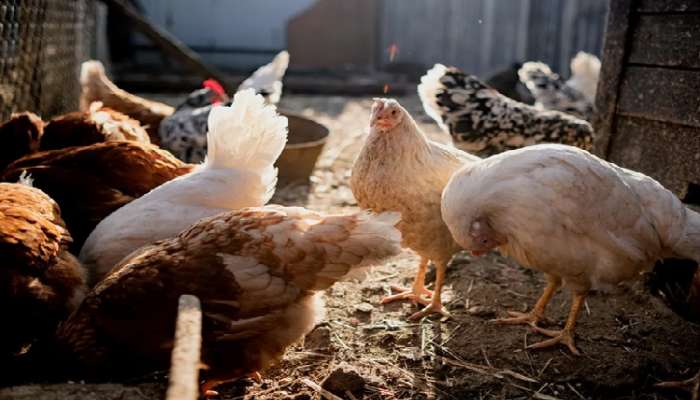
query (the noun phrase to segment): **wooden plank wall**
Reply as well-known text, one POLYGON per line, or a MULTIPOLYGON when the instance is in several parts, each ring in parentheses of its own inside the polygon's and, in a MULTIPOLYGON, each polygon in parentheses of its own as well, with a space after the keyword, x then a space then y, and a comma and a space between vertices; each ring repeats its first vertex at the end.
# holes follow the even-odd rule
POLYGON ((640 0, 636 2, 627 1, 627 10, 620 6, 611 11, 611 18, 628 21, 623 40, 612 38, 613 29, 609 28, 610 44, 606 41, 605 54, 618 54, 615 60, 604 61, 597 103, 601 115, 596 124, 596 152, 619 164, 645 173, 657 179, 683 199, 699 195, 691 192, 700 188, 700 79, 700 3, 696 0, 640 0))
POLYGON ((608 0, 385 0, 381 3, 379 15, 379 69, 386 68, 389 62, 386 50, 392 43, 396 43, 400 50, 397 62, 425 67, 431 66, 437 62, 458 66, 472 73, 486 75, 515 61, 541 60, 568 76, 570 59, 579 49, 600 55, 608 0))

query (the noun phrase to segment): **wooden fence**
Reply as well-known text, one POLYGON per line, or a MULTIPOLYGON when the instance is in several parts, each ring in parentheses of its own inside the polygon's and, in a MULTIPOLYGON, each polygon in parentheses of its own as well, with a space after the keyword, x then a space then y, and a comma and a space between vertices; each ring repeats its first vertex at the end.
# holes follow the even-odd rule
POLYGON ((378 16, 378 57, 380 70, 386 68, 390 62, 386 49, 396 43, 400 52, 394 61, 424 67, 439 62, 457 66, 477 75, 488 74, 515 61, 540 60, 549 64, 554 70, 568 74, 569 59, 580 50, 600 55, 605 25, 605 17, 608 0, 382 0, 378 16))

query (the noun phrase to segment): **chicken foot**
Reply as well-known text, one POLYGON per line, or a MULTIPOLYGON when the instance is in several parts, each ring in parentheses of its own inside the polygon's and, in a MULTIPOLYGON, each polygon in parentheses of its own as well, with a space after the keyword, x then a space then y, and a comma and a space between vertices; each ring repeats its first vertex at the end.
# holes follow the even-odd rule
POLYGON ((654 385, 655 387, 660 388, 671 388, 682 389, 690 392, 691 396, 691 400, 700 400, 700 370, 696 375, 688 379, 681 381, 671 381, 661 382, 654 385))
POLYGON ((449 313, 443 306, 441 300, 441 293, 444 282, 446 267, 446 262, 443 261, 435 262, 436 270, 436 274, 435 289, 430 303, 420 311, 413 314, 408 318, 411 320, 418 320, 430 314, 437 313, 445 317, 450 317, 449 313))
POLYGON ((574 332, 577 318, 586 296, 586 293, 573 293, 573 299, 571 309, 565 325, 562 330, 552 330, 540 328, 533 325, 533 329, 537 332, 553 338, 527 346, 528 349, 532 348, 536 349, 550 347, 560 344, 567 346, 573 355, 580 355, 580 353, 575 346, 574 339, 574 332))
POLYGON ((561 278, 550 275, 546 275, 548 283, 540 297, 531 311, 525 313, 514 311, 507 311, 509 318, 501 318, 492 320, 491 322, 502 324, 509 324, 513 325, 518 324, 526 324, 535 327, 540 321, 544 319, 545 309, 558 288, 561 286, 561 278))
POLYGON ((410 300, 415 304, 419 304, 426 305, 430 304, 430 301, 420 296, 424 295, 428 297, 433 297, 433 292, 425 288, 425 278, 427 267, 429 261, 427 258, 421 257, 418 271, 416 275, 411 289, 408 289, 396 287, 392 287, 392 290, 399 292, 399 293, 385 297, 381 300, 381 304, 385 304, 396 301, 410 300))

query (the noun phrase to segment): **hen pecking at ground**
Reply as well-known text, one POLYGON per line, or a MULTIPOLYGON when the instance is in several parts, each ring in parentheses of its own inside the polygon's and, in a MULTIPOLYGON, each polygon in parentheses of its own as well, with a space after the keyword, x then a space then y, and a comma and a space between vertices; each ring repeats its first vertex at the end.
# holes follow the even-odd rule
POLYGON ((0 183, 0 256, 2 263, 0 270, 0 311, 3 321, 3 327, 0 331, 0 365, 28 351, 33 344, 51 337, 59 322, 65 319, 78 305, 86 292, 84 273, 78 261, 68 250, 71 238, 61 218, 57 204, 41 190, 28 186, 29 180, 23 179, 26 184, 0 183))
POLYGON ((15 182, 23 174, 28 174, 33 181, 33 185, 50 195, 61 207, 62 216, 74 240, 69 249, 78 254, 85 240, 97 225, 101 221, 114 211, 162 184, 179 176, 192 171, 194 166, 183 163, 167 152, 153 145, 136 142, 121 141, 111 141, 87 146, 71 147, 57 150, 38 152, 24 157, 10 164, 0 175, 0 181, 15 182))
POLYGON ((277 170, 273 165, 285 146, 287 134, 287 118, 278 115, 274 106, 265 104, 262 96, 249 89, 236 94, 231 107, 215 107, 209 115, 208 154, 206 161, 191 172, 166 183, 114 212, 100 223, 87 239, 80 253, 80 257, 96 283, 107 274, 123 257, 142 246, 157 240, 173 237, 200 219, 223 212, 247 207, 264 205, 272 196, 277 180, 277 170))
POLYGON ((150 143, 150 139, 148 134, 138 121, 118 112, 105 107, 99 102, 93 102, 86 112, 74 112, 59 116, 50 120, 45 126, 40 145, 40 150, 52 150, 76 146, 83 146, 108 141, 131 141, 143 143, 150 143))
POLYGON ((587 149, 591 148, 593 141, 593 129, 588 122, 561 112, 544 110, 515 101, 499 93, 494 89, 481 82, 476 76, 466 74, 456 68, 437 64, 421 78, 418 90, 425 112, 436 121, 443 131, 450 134, 455 145, 464 150, 486 154, 490 154, 543 142, 565 143, 587 149))
POLYGON ((529 324, 539 332, 553 338, 528 347, 538 348, 564 344, 575 354, 579 353, 574 343, 574 330, 579 311, 589 290, 613 285, 631 279, 652 268, 657 260, 674 257, 700 262, 700 215, 688 208, 673 194, 656 181, 642 174, 621 168, 574 147, 559 145, 538 145, 497 155, 465 167, 455 174, 445 188, 442 203, 442 217, 458 243, 477 256, 496 248, 525 267, 540 270, 546 274, 548 285, 530 313, 508 312, 513 317, 500 320, 509 324, 529 324), (544 318, 545 307, 562 282, 572 290, 572 305, 565 327, 559 331, 538 328, 537 323, 544 318))
POLYGON ((287 347, 307 333, 323 318, 323 303, 318 293, 339 280, 355 276, 364 268, 400 252, 400 234, 394 226, 399 220, 398 213, 339 215, 322 215, 302 208, 264 207, 228 212, 202 220, 177 236, 149 245, 130 255, 89 293, 77 311, 60 328, 57 338, 62 348, 86 370, 95 373, 106 371, 127 374, 167 367, 170 360, 178 297, 183 294, 193 294, 201 300, 203 313, 202 361, 205 365, 203 393, 220 383, 263 369, 280 358, 287 347))
POLYGON ((370 116, 370 132, 360 153, 352 168, 351 189, 360 207, 376 212, 399 211, 402 217, 398 226, 403 238, 403 245, 415 251, 421 258, 418 271, 411 289, 383 299, 384 303, 396 300, 408 299, 414 302, 427 305, 423 310, 412 315, 410 319, 417 319, 432 313, 447 314, 441 304, 441 293, 447 263, 460 248, 454 241, 440 217, 440 198, 443 189, 452 174, 464 165, 476 162, 480 158, 429 140, 417 125, 411 116, 395 99, 375 99, 370 116), (437 273, 434 293, 424 287, 425 271, 430 260, 435 263, 437 273), (433 296, 430 301, 421 296, 433 296))

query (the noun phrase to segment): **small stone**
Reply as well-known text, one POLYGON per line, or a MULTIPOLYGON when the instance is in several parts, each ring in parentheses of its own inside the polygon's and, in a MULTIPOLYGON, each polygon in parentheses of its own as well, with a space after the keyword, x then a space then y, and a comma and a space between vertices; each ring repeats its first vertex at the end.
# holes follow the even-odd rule
POLYGON ((317 326, 316 328, 306 335, 304 342, 304 348, 308 350, 325 350, 331 348, 331 333, 329 327, 325 326, 317 326))
POLYGON ((325 378, 321 385, 326 390, 344 398, 346 397, 346 392, 352 393, 355 397, 360 398, 362 395, 365 389, 366 380, 348 364, 341 364, 325 378))
POLYGON ((363 313, 370 313, 373 311, 374 307, 370 304, 366 302, 363 302, 355 306, 355 311, 363 313))
POLYGON ((467 309, 468 314, 478 317, 490 317, 495 316, 495 314, 494 310, 490 309, 489 307, 483 306, 473 306, 467 309))

